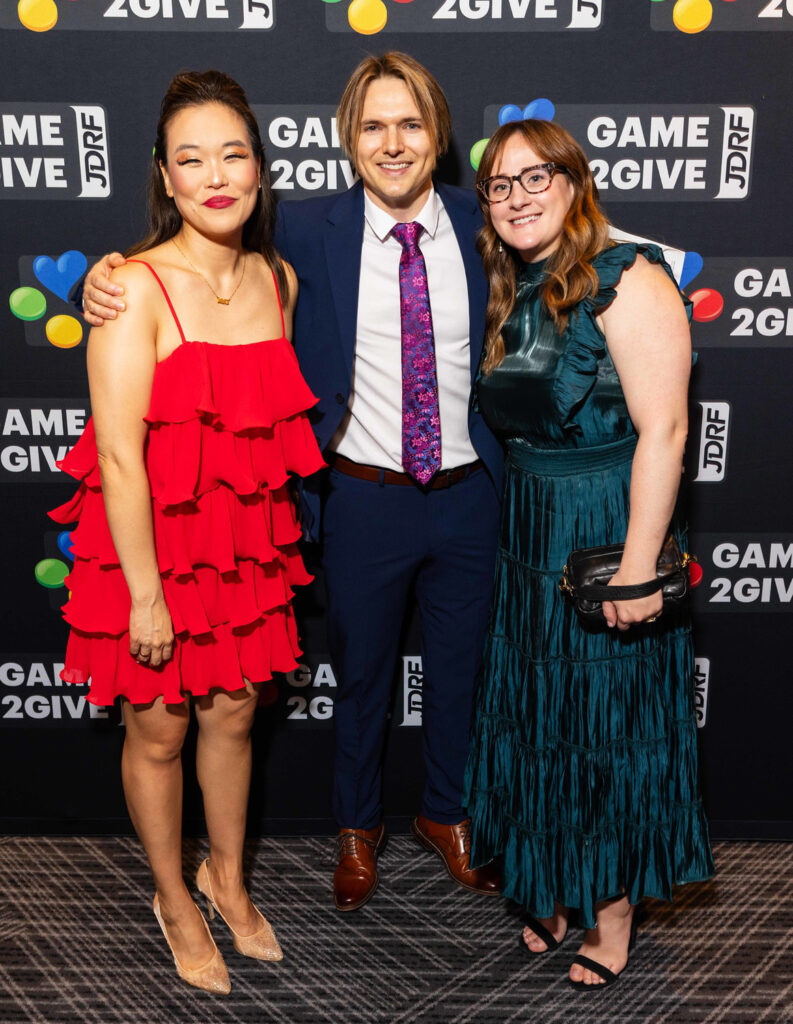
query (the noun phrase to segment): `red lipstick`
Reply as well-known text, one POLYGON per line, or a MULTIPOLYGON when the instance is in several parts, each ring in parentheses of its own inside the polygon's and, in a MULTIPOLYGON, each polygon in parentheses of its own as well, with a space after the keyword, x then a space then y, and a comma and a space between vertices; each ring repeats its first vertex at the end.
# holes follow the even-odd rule
POLYGON ((225 208, 233 204, 236 200, 227 196, 217 196, 209 199, 202 205, 215 209, 220 209, 225 208))

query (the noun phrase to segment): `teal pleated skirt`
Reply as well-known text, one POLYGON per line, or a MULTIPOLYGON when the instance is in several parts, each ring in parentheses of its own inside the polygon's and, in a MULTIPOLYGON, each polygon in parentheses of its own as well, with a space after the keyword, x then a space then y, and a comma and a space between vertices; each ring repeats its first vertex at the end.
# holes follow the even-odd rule
POLYGON ((551 917, 555 901, 578 910, 583 927, 595 927, 597 902, 625 892, 634 905, 644 897, 671 900, 673 885, 706 879, 714 872, 707 829, 699 792, 694 707, 694 657, 687 615, 662 615, 656 622, 622 631, 583 627, 557 587, 570 549, 620 542, 626 537, 634 438, 597 448, 543 451, 515 441, 509 447, 492 616, 486 650, 484 677, 478 692, 466 779, 466 801, 472 821, 472 864, 477 866, 503 855, 503 893, 539 917, 551 917))

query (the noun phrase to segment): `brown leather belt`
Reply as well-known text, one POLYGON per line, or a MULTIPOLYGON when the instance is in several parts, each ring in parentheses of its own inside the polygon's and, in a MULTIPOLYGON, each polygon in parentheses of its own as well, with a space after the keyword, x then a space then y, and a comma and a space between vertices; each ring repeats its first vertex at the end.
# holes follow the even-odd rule
POLYGON ((425 485, 420 484, 407 474, 366 464, 361 464, 334 453, 327 453, 326 460, 332 468, 343 474, 359 479, 382 484, 417 487, 422 490, 445 489, 459 482, 481 469, 483 464, 480 460, 446 471, 441 470, 425 485))

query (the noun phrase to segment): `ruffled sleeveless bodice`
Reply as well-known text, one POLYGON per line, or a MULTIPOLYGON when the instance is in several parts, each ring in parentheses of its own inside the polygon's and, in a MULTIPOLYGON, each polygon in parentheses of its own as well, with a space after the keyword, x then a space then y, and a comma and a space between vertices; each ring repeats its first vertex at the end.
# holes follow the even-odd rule
POLYGON ((592 261, 599 280, 597 291, 574 308, 565 330, 560 333, 542 306, 541 293, 547 261, 523 264, 518 273, 515 304, 502 332, 505 348, 505 361, 490 374, 481 378, 478 385, 478 405, 491 427, 507 441, 523 440, 539 448, 583 448, 617 442, 635 434, 620 383, 596 317, 616 298, 616 287, 623 272, 634 264, 637 253, 662 266, 674 281, 674 277, 659 247, 651 244, 620 243, 603 250, 592 261))
POLYGON ((129 655, 130 597, 108 525, 101 488, 93 420, 59 467, 80 482, 73 499, 49 513, 59 523, 79 522, 72 534, 74 566, 65 583, 71 592, 63 615, 72 628, 62 679, 71 683, 92 682, 89 701, 108 705, 120 694, 139 704, 163 695, 167 703, 182 702, 186 693, 205 694, 215 687, 231 690, 294 668, 300 651, 291 604, 294 586, 310 582, 296 545, 301 532, 287 484, 290 475, 307 476, 324 465, 305 412, 317 401, 302 377, 291 343, 284 337, 242 346, 185 341, 155 368, 144 457, 151 490, 155 546, 165 599, 172 617, 176 640, 174 658, 159 669, 141 665, 129 655))

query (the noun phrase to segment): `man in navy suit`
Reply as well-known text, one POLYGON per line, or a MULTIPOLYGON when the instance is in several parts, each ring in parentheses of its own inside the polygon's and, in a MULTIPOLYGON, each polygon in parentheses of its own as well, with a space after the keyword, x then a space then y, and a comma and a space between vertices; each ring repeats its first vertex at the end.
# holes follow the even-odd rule
MULTIPOLYGON (((414 592, 420 611, 424 678, 422 714, 426 779, 421 810, 412 827, 418 841, 441 857, 450 876, 463 887, 486 894, 498 893, 498 875, 492 866, 471 870, 468 857, 468 824, 461 797, 474 688, 478 677, 491 594, 503 456, 499 445, 473 407, 471 393, 482 350, 487 290, 474 239, 482 221, 473 192, 433 183, 432 172, 449 143, 451 124, 445 95, 429 72, 406 54, 391 53, 364 59, 352 74, 338 109, 338 133, 361 179, 346 193, 279 205, 275 245, 296 270, 300 288, 293 333, 301 369, 319 401, 313 413, 314 428, 330 468, 304 486, 305 526, 320 544, 328 596, 328 643, 339 682, 335 708, 334 812, 340 828, 333 897, 338 910, 356 910, 372 896, 378 884, 376 856, 384 841, 381 800, 381 768, 392 682, 408 600, 414 592), (439 440, 438 457, 428 480, 419 482, 403 463, 403 342, 400 264, 405 249, 393 229, 408 224, 417 237, 430 309, 439 440)), ((101 278, 92 271, 86 285, 87 313, 101 305, 101 278)))

